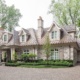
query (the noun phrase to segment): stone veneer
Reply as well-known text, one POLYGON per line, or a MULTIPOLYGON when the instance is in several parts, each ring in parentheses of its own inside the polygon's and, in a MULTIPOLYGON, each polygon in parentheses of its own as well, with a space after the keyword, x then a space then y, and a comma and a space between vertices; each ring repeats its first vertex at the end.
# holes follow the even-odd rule
MULTIPOLYGON (((52 49, 58 49, 59 51, 59 59, 62 60, 73 60, 74 58, 74 48, 73 47, 65 46, 63 47, 55 47, 53 48, 52 46, 52 49)), ((40 59, 46 59, 46 57, 44 53, 44 50, 40 48, 39 49, 38 54, 40 59)))

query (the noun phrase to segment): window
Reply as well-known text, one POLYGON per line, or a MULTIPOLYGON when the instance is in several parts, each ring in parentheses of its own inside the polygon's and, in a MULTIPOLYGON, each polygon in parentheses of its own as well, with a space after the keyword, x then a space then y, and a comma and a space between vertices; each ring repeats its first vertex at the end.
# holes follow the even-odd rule
POLYGON ((29 50, 23 50, 24 55, 25 54, 29 54, 29 50))
POLYGON ((7 35, 4 35, 3 38, 4 41, 7 41, 7 35))
POLYGON ((51 59, 55 59, 53 60, 59 59, 59 53, 58 49, 52 49, 51 52, 51 59))
POLYGON ((25 35, 22 35, 22 43, 25 39, 25 35))
POLYGON ((51 34, 51 38, 54 39, 58 38, 57 37, 57 31, 53 31, 51 34))

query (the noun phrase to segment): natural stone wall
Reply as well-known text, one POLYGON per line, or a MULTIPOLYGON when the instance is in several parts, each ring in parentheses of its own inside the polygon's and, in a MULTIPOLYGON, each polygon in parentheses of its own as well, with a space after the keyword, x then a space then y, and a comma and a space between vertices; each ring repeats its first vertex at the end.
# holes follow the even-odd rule
POLYGON ((73 60, 74 58, 74 48, 72 46, 70 49, 70 59, 73 60))
MULTIPOLYGON (((74 58, 74 48, 73 47, 65 46, 56 47, 58 46, 54 47, 51 48, 53 49, 58 49, 59 51, 59 59, 62 60, 73 60, 74 58)), ((42 59, 46 59, 46 56, 43 49, 41 48, 39 48, 38 53, 39 58, 42 59)))
MULTIPOLYGON (((30 47, 23 47, 19 49, 18 47, 16 50, 17 55, 18 53, 18 59, 20 59, 20 57, 23 52, 23 50, 29 50, 29 53, 33 53, 37 55, 38 51, 37 47, 32 47, 34 46, 30 47)), ((36 58, 37 60, 37 57, 36 58)))
POLYGON ((77 56, 77 61, 79 61, 80 63, 80 51, 78 51, 77 56))
POLYGON ((67 46, 68 47, 64 47, 64 58, 65 60, 69 60, 69 56, 70 58, 69 53, 69 47, 67 46))
POLYGON ((74 66, 77 62, 77 51, 74 47, 74 66))

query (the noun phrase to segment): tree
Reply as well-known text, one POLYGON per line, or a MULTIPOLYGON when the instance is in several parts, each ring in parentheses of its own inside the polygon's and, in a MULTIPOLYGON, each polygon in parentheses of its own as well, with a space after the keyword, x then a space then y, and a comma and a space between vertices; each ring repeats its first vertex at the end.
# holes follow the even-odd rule
POLYGON ((63 25, 67 24, 65 25, 73 24, 79 26, 80 26, 80 0, 52 0, 50 5, 50 9, 49 12, 52 13, 56 20, 56 22, 57 20, 59 24, 63 25))
POLYGON ((49 36, 46 36, 44 45, 43 46, 44 52, 46 55, 46 60, 48 61, 51 54, 51 46, 49 38, 49 36))
POLYGON ((15 63, 17 60, 17 55, 16 51, 13 55, 15 63))
POLYGON ((17 10, 14 6, 15 5, 9 6, 6 5, 4 0, 0 0, 0 23, 1 27, 6 28, 10 31, 11 31, 13 27, 19 26, 19 24, 18 24, 20 17, 21 19, 21 14, 18 8, 17 10))

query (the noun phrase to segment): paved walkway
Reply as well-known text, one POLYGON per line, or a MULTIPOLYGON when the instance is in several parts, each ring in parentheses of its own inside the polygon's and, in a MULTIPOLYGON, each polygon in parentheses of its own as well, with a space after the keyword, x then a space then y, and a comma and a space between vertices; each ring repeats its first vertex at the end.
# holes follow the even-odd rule
POLYGON ((71 68, 55 68, 57 69, 53 68, 46 68, 48 69, 40 68, 41 69, 35 68, 28 68, 14 67, 10 67, 0 66, 0 80, 80 80, 80 66, 76 66, 71 68))

